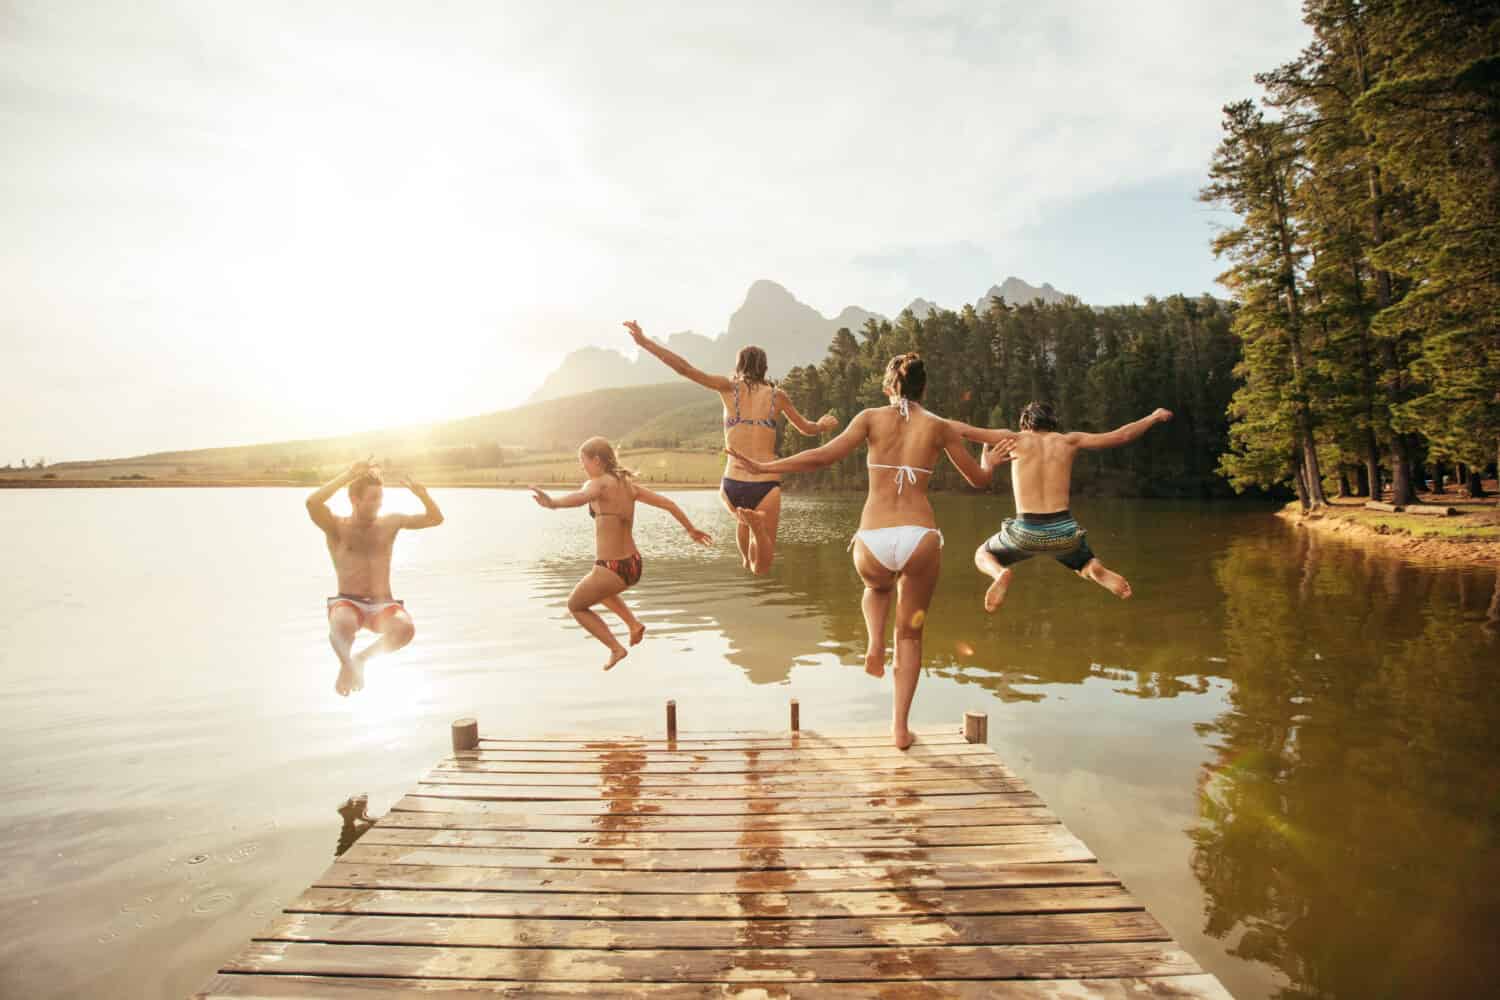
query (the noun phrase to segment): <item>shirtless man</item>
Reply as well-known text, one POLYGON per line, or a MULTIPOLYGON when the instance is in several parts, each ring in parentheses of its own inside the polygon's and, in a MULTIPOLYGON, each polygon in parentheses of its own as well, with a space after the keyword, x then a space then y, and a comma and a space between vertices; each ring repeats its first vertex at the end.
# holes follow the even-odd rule
POLYGON ((1154 425, 1172 419, 1171 411, 1159 408, 1146 417, 1107 433, 1058 432, 1056 418, 1049 404, 1032 401, 1022 410, 1018 432, 964 427, 965 437, 987 444, 981 463, 986 469, 995 457, 1008 454, 1012 461, 1012 484, 1018 517, 1005 519, 999 531, 980 545, 973 556, 977 569, 993 579, 984 597, 984 609, 992 614, 1005 599, 1014 564, 1038 555, 1050 555, 1066 567, 1126 600, 1132 593, 1128 580, 1106 568, 1092 552, 1084 531, 1073 518, 1069 510, 1072 465, 1077 451, 1115 448, 1135 441, 1154 425))
POLYGON ((367 461, 358 461, 307 498, 306 505, 310 518, 324 533, 337 576, 338 595, 327 600, 330 641, 341 665, 334 689, 341 696, 363 689, 365 664, 371 657, 403 648, 414 637, 414 624, 402 601, 393 599, 389 580, 393 545, 398 530, 434 527, 444 522, 443 515, 425 488, 406 475, 399 480, 424 504, 422 515, 380 514, 384 485, 378 468, 367 461), (347 518, 335 516, 326 505, 328 499, 347 484, 353 514, 347 518), (376 632, 380 637, 355 654, 351 649, 360 627, 376 632))

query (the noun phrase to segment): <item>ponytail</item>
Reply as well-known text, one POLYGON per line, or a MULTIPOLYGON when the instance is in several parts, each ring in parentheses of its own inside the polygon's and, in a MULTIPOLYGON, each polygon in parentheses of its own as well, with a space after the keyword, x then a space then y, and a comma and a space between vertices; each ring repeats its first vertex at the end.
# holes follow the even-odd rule
POLYGON ((636 471, 621 466, 615 451, 608 440, 601 436, 595 436, 585 441, 580 448, 581 453, 602 462, 604 472, 615 477, 620 482, 626 482, 637 477, 636 471))

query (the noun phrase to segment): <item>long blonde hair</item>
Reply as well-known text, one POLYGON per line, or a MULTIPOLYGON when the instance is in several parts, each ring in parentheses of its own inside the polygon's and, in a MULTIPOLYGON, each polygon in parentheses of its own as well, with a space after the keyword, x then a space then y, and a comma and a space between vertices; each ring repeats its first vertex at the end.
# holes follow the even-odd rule
POLYGON ((585 441, 580 448, 580 454, 601 461, 605 473, 612 475, 622 483, 637 477, 636 471, 621 466, 613 447, 607 439, 601 436, 595 436, 585 441))

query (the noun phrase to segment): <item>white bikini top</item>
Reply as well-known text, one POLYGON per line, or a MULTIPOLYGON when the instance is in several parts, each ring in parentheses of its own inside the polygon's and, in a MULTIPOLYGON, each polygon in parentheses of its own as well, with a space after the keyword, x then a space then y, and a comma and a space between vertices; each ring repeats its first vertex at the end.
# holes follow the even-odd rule
POLYGON ((914 485, 917 481, 916 476, 917 472, 933 475, 933 470, 914 467, 906 465, 887 465, 870 462, 867 468, 874 469, 887 469, 896 471, 895 481, 898 495, 902 492, 905 483, 909 481, 914 485))
MULTIPOLYGON (((917 483, 916 474, 921 472, 932 476, 933 470, 914 467, 907 465, 887 465, 868 462, 867 467, 871 469, 884 469, 896 471, 895 480, 898 496, 901 492, 906 482, 917 483)), ((903 419, 910 422, 909 400, 903 396, 898 398, 896 404, 903 419)))

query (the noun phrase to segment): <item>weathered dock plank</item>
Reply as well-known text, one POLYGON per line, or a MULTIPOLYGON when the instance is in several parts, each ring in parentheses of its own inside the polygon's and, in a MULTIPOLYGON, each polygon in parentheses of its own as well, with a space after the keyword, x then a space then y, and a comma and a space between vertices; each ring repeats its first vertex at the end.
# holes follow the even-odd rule
POLYGON ((816 733, 684 733, 677 739, 488 738, 466 720, 454 726, 454 749, 203 988, 203 998, 565 996, 804 998, 983 997, 1004 1000, 1227 1000, 1229 995, 983 742, 986 725, 978 716, 961 732, 924 733, 909 752, 894 751, 883 736, 831 737, 816 733))

